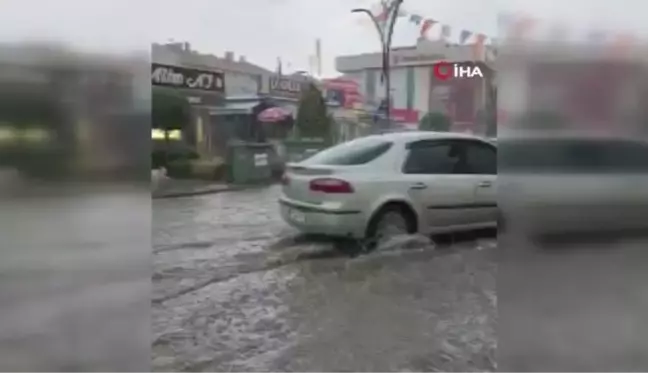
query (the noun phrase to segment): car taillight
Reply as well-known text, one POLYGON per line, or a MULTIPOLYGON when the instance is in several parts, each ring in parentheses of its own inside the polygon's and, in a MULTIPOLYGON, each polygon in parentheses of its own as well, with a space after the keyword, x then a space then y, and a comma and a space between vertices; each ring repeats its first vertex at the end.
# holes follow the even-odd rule
POLYGON ((311 181, 310 184, 310 190, 316 192, 320 192, 334 194, 338 194, 353 193, 354 191, 352 185, 348 182, 343 180, 332 178, 319 178, 311 181))

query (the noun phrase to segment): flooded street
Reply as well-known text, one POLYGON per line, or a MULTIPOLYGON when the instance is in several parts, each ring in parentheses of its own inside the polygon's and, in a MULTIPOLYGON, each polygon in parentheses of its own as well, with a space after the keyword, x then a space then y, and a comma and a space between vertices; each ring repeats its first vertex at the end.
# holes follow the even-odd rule
POLYGON ((481 237, 455 244, 433 245, 415 241, 351 259, 336 243, 303 238, 280 220, 275 202, 278 189, 270 188, 197 197, 153 201, 154 270, 152 304, 153 370, 216 371, 349 371, 494 370, 496 318, 494 237, 481 237))

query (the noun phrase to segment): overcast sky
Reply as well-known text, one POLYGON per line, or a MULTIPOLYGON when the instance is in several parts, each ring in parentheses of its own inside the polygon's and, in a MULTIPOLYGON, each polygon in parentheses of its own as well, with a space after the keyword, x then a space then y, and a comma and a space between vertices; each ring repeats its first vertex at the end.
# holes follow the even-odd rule
MULTIPOLYGON (((357 7, 372 7, 377 0, 66 0, 0 0, 0 40, 37 39, 47 37, 97 49, 142 49, 151 42, 188 41, 199 51, 223 55, 225 51, 234 51, 236 55, 245 55, 249 61, 274 69, 279 56, 291 70, 308 69, 309 56, 314 53, 315 40, 321 37, 323 49, 323 63, 325 76, 334 74, 334 56, 373 51, 379 48, 378 39, 370 24, 361 22, 363 15, 350 14, 350 9, 357 7)), ((541 26, 548 29, 553 21, 562 22, 572 26, 577 34, 586 29, 621 30, 646 35, 645 11, 648 4, 639 1, 619 0, 404 0, 404 9, 434 19, 451 26, 456 36, 461 28, 492 35, 497 33, 497 12, 521 12, 539 18, 541 26)), ((418 35, 418 28, 402 18, 394 35, 394 45, 412 45, 418 35)))

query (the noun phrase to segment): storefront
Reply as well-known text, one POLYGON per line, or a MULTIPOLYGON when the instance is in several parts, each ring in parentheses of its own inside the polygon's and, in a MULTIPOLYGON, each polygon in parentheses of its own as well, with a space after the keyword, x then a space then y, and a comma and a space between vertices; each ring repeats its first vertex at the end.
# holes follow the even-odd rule
POLYGON ((296 116, 299 101, 303 92, 305 92, 311 82, 308 78, 299 76, 295 77, 291 76, 272 75, 267 77, 267 84, 263 85, 259 93, 273 101, 279 106, 283 107, 290 111, 296 116))
MULTIPOLYGON (((425 40, 412 47, 393 48, 391 55, 391 69, 390 73, 392 120, 408 128, 416 126, 418 121, 428 112, 443 112, 451 118, 453 123, 453 130, 462 132, 469 130, 477 132, 479 126, 478 113, 484 110, 487 101, 486 92, 488 83, 487 79, 456 79, 441 81, 435 78, 434 65, 440 61, 459 62, 473 61, 473 47, 469 45, 448 45, 444 42, 429 41, 425 40)), ((382 53, 365 53, 359 55, 343 56, 336 58, 336 69, 357 80, 367 102, 380 103, 385 99, 385 88, 381 70, 382 64, 382 53)), ((493 71, 490 67, 483 65, 482 71, 493 71)))
MULTIPOLYGON (((195 149, 198 153, 206 155, 212 154, 214 141, 209 119, 209 110, 222 107, 225 101, 225 80, 224 73, 220 71, 190 68, 153 63, 151 67, 151 81, 154 90, 172 90, 185 98, 192 107, 190 123, 179 124, 179 131, 174 131, 171 135, 175 141, 180 141, 195 149)), ((153 123, 153 139, 159 137, 159 129, 155 129, 155 123, 153 123)))

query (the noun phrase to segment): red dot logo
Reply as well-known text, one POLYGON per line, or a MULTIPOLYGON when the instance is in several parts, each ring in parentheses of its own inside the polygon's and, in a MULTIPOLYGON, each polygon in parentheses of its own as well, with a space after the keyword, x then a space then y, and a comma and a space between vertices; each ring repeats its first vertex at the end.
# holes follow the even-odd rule
POLYGON ((448 62, 443 61, 435 64, 434 63, 433 69, 433 73, 435 77, 439 80, 444 81, 450 79, 453 75, 453 66, 448 62))

